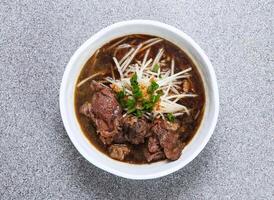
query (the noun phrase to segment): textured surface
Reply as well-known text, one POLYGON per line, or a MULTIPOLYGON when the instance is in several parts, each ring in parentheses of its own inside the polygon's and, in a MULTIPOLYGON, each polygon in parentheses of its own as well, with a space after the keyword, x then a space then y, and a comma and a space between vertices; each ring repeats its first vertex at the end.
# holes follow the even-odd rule
POLYGON ((164 0, 114 1, 101 0, 91 1, 72 1, 68 0, 43 2, 39 1, 13 1, 1 0, 0 5, 0 129, 0 199, 274 199, 274 193, 274 33, 274 2, 270 0, 230 0, 218 0, 168 1, 164 0), (59 112, 58 99, 59 87, 64 69, 70 57, 77 48, 94 33, 106 26, 118 21, 137 18, 159 20, 181 29, 191 36, 206 52, 210 58, 216 71, 220 93, 220 112, 218 124, 212 138, 200 155, 186 167, 171 175, 159 179, 146 181, 135 181, 123 179, 102 171, 87 162, 76 150, 70 141, 63 127, 59 112))

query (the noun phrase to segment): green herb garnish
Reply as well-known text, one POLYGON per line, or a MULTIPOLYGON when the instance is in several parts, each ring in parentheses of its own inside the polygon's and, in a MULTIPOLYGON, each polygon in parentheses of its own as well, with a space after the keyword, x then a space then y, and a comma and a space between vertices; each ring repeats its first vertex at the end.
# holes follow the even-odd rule
POLYGON ((134 113, 136 110, 136 108, 135 107, 130 109, 126 112, 128 113, 131 114, 129 113, 134 113))
POLYGON ((131 78, 130 81, 132 89, 133 95, 136 99, 138 99, 142 97, 142 93, 139 86, 137 79, 137 75, 135 72, 134 74, 131 78))
POLYGON ((159 64, 155 64, 153 67, 152 71, 156 73, 157 73, 160 67, 159 64))
POLYGON ((125 90, 123 87, 123 90, 119 91, 117 94, 117 99, 119 103, 120 103, 123 108, 127 107, 126 106, 126 102, 125 98, 126 94, 125 96, 125 90))
POLYGON ((150 86, 148 87, 147 91, 149 94, 153 94, 153 92, 159 88, 159 85, 154 81, 152 81, 150 86))
POLYGON ((163 94, 157 93, 157 95, 154 95, 154 93, 159 87, 159 85, 154 81, 152 81, 150 86, 148 87, 147 91, 150 95, 150 99, 145 101, 143 101, 143 111, 151 112, 153 109, 153 108, 158 101, 159 101, 160 97, 163 94))
POLYGON ((130 109, 134 107, 135 107, 136 101, 134 98, 128 98, 126 102, 127 108, 130 109))
POLYGON ((117 94, 117 98, 120 99, 125 97, 125 91, 123 87, 123 90, 119 91, 117 94))
POLYGON ((151 112, 153 109, 154 104, 150 101, 144 101, 143 104, 143 111, 151 112))
POLYGON ((174 122, 175 118, 175 117, 172 113, 168 113, 167 116, 168 121, 173 122, 174 122))
POLYGON ((140 109, 136 109, 136 114, 135 112, 136 117, 141 117, 143 113, 142 112, 140 109))
POLYGON ((161 95, 159 94, 155 95, 152 95, 151 98, 151 102, 154 104, 159 101, 161 95))
POLYGON ((155 81, 151 81, 151 82, 150 86, 146 89, 149 95, 149 99, 144 99, 143 96, 142 92, 139 86, 139 84, 137 80, 137 75, 135 72, 131 78, 130 77, 130 82, 132 90, 132 96, 130 96, 126 95, 124 87, 123 90, 118 92, 117 94, 117 98, 122 107, 127 110, 127 113, 135 115, 137 117, 142 117, 144 111, 145 112, 152 112, 155 105, 160 99, 160 96, 163 95, 162 89, 156 92, 155 92, 159 87, 159 86, 155 81), (139 105, 138 109, 137 110, 137 105, 139 105))

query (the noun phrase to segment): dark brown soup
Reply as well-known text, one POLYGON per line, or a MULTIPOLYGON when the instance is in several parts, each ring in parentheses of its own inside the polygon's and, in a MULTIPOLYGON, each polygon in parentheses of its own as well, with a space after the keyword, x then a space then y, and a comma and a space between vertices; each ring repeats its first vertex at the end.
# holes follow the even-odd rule
POLYGON ((95 52, 82 69, 75 88, 75 110, 78 121, 86 137, 101 151, 114 159, 131 163, 148 163, 166 159, 175 160, 179 158, 184 147, 188 144, 195 134, 200 124, 203 114, 205 102, 205 97, 203 83, 196 67, 189 57, 177 46, 166 40, 154 36, 144 35, 128 35, 109 42, 95 52))

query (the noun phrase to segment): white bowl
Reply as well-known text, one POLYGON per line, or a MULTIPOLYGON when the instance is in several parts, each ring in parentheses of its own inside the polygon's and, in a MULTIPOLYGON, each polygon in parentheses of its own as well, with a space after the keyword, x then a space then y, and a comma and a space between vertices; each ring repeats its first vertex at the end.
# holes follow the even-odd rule
POLYGON ((196 157, 206 145, 210 138, 214 130, 217 120, 219 109, 219 97, 216 78, 214 70, 208 58, 200 47, 187 35, 183 32, 169 25, 155 21, 145 20, 134 20, 130 21, 125 21, 117 23, 103 29, 94 35, 89 39, 74 53, 66 67, 63 77, 60 90, 60 109, 63 122, 66 130, 72 142, 79 152, 90 162, 96 166, 106 171, 119 176, 131 179, 149 179, 161 177, 176 171, 182 168, 196 157), (96 50, 106 43, 116 38, 130 34, 147 34, 161 37, 175 44, 179 47, 184 50, 197 66, 204 83, 206 100, 204 115, 200 126, 192 141, 183 149, 181 157, 177 160, 172 162, 162 161, 150 164, 130 164, 114 160, 96 149, 86 138, 82 132, 77 120, 74 108, 74 94, 76 82, 81 70, 86 62, 96 50))

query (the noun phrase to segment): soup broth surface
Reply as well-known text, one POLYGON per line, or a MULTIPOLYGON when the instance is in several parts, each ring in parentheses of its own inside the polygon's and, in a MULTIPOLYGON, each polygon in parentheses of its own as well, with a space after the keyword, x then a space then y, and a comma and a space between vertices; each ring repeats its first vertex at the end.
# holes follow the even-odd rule
MULTIPOLYGON (((174 113, 171 118, 168 113, 164 113, 164 119, 159 115, 157 119, 166 120, 170 117, 173 121, 167 123, 176 123, 180 125, 175 134, 179 134, 178 141, 185 146, 189 143, 197 131, 202 120, 205 103, 205 94, 202 80, 197 68, 185 52, 174 44, 162 38, 162 41, 150 46, 149 48, 145 49, 135 55, 130 64, 139 63, 142 67, 142 62, 148 49, 150 49, 147 55, 147 60, 150 58, 155 59, 160 49, 164 50, 159 63, 161 70, 166 71, 171 70, 172 60, 174 61, 174 74, 178 73, 191 67, 191 71, 187 72, 186 77, 179 80, 175 90, 182 94, 195 94, 195 97, 187 97, 178 99, 177 103, 186 107, 189 113, 184 113, 177 116, 174 113)), ((110 145, 121 143, 117 142, 113 142, 109 144, 104 143, 100 138, 100 134, 97 130, 96 123, 81 112, 81 106, 87 102, 91 102, 94 92, 91 88, 91 82, 95 81, 106 86, 111 88, 111 83, 105 80, 106 77, 111 77, 119 80, 120 76, 113 58, 114 56, 119 62, 132 48, 135 49, 141 44, 156 37, 155 36, 145 35, 129 35, 124 37, 118 38, 107 43, 97 50, 85 64, 78 78, 77 84, 75 88, 75 110, 77 118, 83 133, 90 142, 100 151, 109 156, 110 154, 110 145), (100 74, 86 81, 85 80, 95 74, 100 74)), ((166 156, 159 159, 149 161, 144 152, 145 152, 149 142, 149 138, 154 136, 144 138, 144 142, 137 144, 130 142, 122 142, 122 144, 127 146, 130 150, 123 159, 117 159, 125 162, 139 164, 157 161, 167 159, 166 156)), ((143 116, 139 117, 145 120, 153 126, 155 118, 145 118, 143 112, 143 116)), ((158 139, 160 142, 160 148, 163 153, 167 154, 164 144, 161 143, 161 134, 158 139)), ((129 116, 125 110, 121 114, 129 116)), ((145 43, 140 49, 146 46, 145 43)), ((176 101, 175 97, 172 101, 176 101)), ((115 95, 118 93, 114 91, 115 95)))

